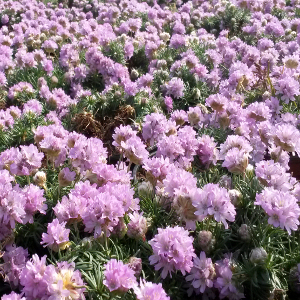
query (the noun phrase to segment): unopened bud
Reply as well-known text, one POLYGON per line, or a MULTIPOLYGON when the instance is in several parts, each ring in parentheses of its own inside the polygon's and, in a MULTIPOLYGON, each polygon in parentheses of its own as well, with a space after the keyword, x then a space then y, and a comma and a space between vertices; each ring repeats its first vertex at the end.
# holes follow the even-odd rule
POLYGON ((138 78, 139 74, 139 72, 137 70, 133 69, 132 68, 131 73, 130 75, 132 80, 134 80, 138 78))
POLYGON ((158 69, 162 68, 166 68, 167 67, 167 63, 166 60, 158 60, 157 63, 157 68, 160 68, 158 69))
POLYGON ((248 164, 248 165, 245 171, 247 176, 253 176, 254 174, 254 166, 252 164, 248 164))
POLYGON ((271 97, 271 93, 269 91, 265 91, 267 92, 264 92, 262 96, 263 100, 266 100, 271 97))
POLYGON ((236 206, 239 202, 241 200, 242 196, 241 192, 235 189, 230 190, 228 191, 230 199, 233 205, 236 206))
POLYGON ((240 237, 243 241, 249 241, 251 238, 248 225, 246 224, 242 224, 238 230, 238 233, 240 237))
POLYGON ((138 185, 138 194, 140 198, 151 198, 153 195, 153 190, 154 192, 153 185, 148 181, 144 181, 138 185))
POLYGON ((150 102, 149 101, 147 98, 143 97, 142 99, 141 97, 140 103, 141 101, 141 105, 146 105, 150 102))
POLYGON ((43 86, 47 86, 47 82, 44 77, 39 77, 41 78, 38 78, 37 84, 39 89, 43 86))
POLYGON ((36 185, 40 187, 44 187, 47 179, 46 177, 46 173, 42 171, 39 171, 34 175, 33 180, 36 185))
POLYGON ((54 84, 57 84, 58 82, 58 78, 56 76, 52 76, 51 78, 51 82, 54 84))
POLYGON ((63 168, 58 175, 58 178, 59 186, 64 187, 69 186, 75 178, 76 174, 74 171, 70 171, 70 169, 68 168, 63 168))
POLYGON ((142 269, 142 262, 141 258, 134 257, 130 257, 128 264, 129 268, 131 269, 135 272, 135 276, 139 277, 141 273, 142 269))
POLYGON ((170 38, 170 34, 166 32, 164 32, 160 34, 160 38, 165 42, 167 42, 170 38))
POLYGON ((232 185, 232 181, 231 177, 228 176, 228 175, 224 175, 220 178, 219 183, 219 185, 227 189, 231 189, 232 185))
POLYGON ((122 239, 125 235, 127 231, 127 227, 123 218, 120 218, 118 223, 117 225, 114 229, 114 234, 116 234, 116 236, 120 239, 122 239))
POLYGON ((261 247, 260 248, 256 248, 251 251, 250 256, 250 261, 255 264, 261 264, 265 263, 266 260, 268 255, 267 256, 267 252, 261 247))
POLYGON ((143 215, 136 212, 129 214, 130 220, 130 221, 127 226, 128 229, 127 232, 128 237, 136 239, 141 239, 145 240, 145 235, 148 229, 149 223, 147 219, 143 215))
POLYGON ((94 237, 87 237, 83 238, 81 242, 83 246, 84 246, 88 249, 91 249, 93 245, 93 243, 94 237))
POLYGON ((201 91, 197 88, 194 88, 193 91, 193 95, 194 99, 200 99, 201 95, 201 91))
POLYGON ((206 252, 207 252, 212 249, 215 243, 215 239, 213 237, 212 233, 209 231, 200 231, 198 235, 198 244, 201 249, 206 252))

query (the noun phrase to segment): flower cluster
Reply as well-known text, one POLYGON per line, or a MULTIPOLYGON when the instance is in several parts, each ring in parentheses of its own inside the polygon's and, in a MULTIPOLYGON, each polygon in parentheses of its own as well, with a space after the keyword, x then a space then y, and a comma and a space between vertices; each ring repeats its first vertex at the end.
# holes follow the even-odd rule
POLYGON ((26 297, 26 299, 33 299, 42 298, 53 299, 51 298, 69 299, 69 297, 73 299, 80 299, 83 295, 85 289, 83 286, 84 284, 81 278, 81 273, 77 270, 75 271, 75 263, 59 262, 55 268, 53 265, 46 265, 46 255, 40 259, 37 255, 33 255, 32 259, 27 262, 20 275, 20 284, 23 286, 22 291, 26 297))
POLYGON ((261 194, 256 194, 256 200, 253 204, 260 205, 269 216, 268 223, 276 227, 280 227, 287 230, 290 235, 292 230, 296 231, 298 229, 300 212, 300 208, 297 200, 290 192, 286 191, 282 191, 276 190, 272 187, 268 187, 263 190, 261 194))
POLYGON ((12 182, 14 179, 7 170, 0 170, 0 184, 1 188, 0 201, 0 222, 1 226, 0 233, 0 240, 4 239, 10 234, 11 230, 15 228, 17 223, 24 224, 28 222, 33 223, 33 217, 35 213, 39 212, 45 215, 45 210, 47 209, 47 205, 45 203, 46 199, 43 197, 44 191, 36 186, 32 185, 26 186, 22 189, 17 185, 13 186, 12 182))
POLYGON ((196 209, 195 215, 199 216, 199 220, 201 221, 207 217, 207 216, 212 215, 217 222, 222 222, 227 229, 228 227, 227 221, 233 222, 235 218, 236 213, 235 208, 231 202, 230 197, 226 189, 219 186, 215 184, 207 184, 201 189, 197 189, 196 193, 194 196, 194 200, 193 204, 196 209))
POLYGON ((12 292, 1 299, 41 300, 125 297, 135 297, 140 300, 182 298, 195 292, 205 299, 275 298, 278 291, 299 294, 299 266, 289 269, 299 258, 299 244, 294 235, 299 225, 300 178, 294 162, 300 157, 300 90, 300 37, 299 0, 213 0, 167 1, 117 0, 101 1, 78 0, 62 1, 10 0, 0 2, 0 248, 0 275, 12 292), (147 282, 148 278, 157 278, 152 272, 161 272, 162 283, 147 282), (269 253, 274 263, 268 265, 267 276, 263 273, 269 253), (80 272, 80 268, 89 285, 86 291, 80 272), (52 265, 46 265, 46 254, 51 255, 52 265), (148 257, 153 268, 144 268, 148 257), (287 287, 286 278, 290 271, 290 281, 287 287))
POLYGON ((159 270, 162 269, 161 277, 166 278, 168 274, 172 277, 172 272, 179 270, 181 271, 183 275, 190 271, 193 265, 192 260, 195 255, 193 245, 193 238, 189 236, 189 233, 181 227, 176 226, 175 228, 168 227, 165 229, 158 229, 158 234, 149 242, 153 250, 154 254, 149 257, 150 264, 155 266, 155 270, 159 270))

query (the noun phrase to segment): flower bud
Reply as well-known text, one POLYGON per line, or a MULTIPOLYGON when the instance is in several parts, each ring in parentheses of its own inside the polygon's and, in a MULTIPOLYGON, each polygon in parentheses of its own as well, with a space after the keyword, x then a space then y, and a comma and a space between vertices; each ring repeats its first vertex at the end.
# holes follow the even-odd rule
POLYGON ((247 176, 253 176, 254 174, 254 166, 252 164, 248 164, 247 168, 246 168, 245 172, 247 176))
POLYGON ((206 106, 201 103, 198 103, 197 106, 198 108, 199 106, 203 114, 208 114, 209 112, 206 106))
POLYGON ((170 38, 170 34, 166 32, 162 32, 160 35, 160 38, 165 42, 167 42, 170 38))
POLYGON ((261 247, 260 247, 252 250, 250 254, 250 261, 255 264, 264 264, 266 260, 268 255, 266 251, 261 247))
POLYGON ((241 239, 241 240, 245 241, 249 241, 251 238, 248 225, 246 224, 242 224, 238 230, 238 233, 241 239))
POLYGON ((135 272, 135 276, 139 277, 141 273, 142 269, 142 262, 141 258, 134 257, 130 257, 128 264, 129 268, 131 269, 135 272))
POLYGON ((132 213, 134 214, 129 214, 130 220, 130 221, 127 226, 128 229, 127 232, 128 237, 136 239, 140 239, 141 237, 144 241, 145 239, 145 235, 148 229, 148 220, 143 215, 136 212, 132 213))
POLYGON ((47 179, 46 177, 46 173, 42 171, 39 171, 34 175, 33 180, 36 185, 40 187, 44 187, 47 179))
POLYGON ((38 78, 37 84, 39 89, 43 86, 47 86, 47 82, 44 77, 39 77, 41 78, 38 78))
POLYGON ((148 181, 144 181, 138 185, 138 194, 140 198, 152 198, 154 189, 153 190, 153 185, 148 181))
POLYGON ((197 88, 194 88, 193 91, 193 95, 194 99, 200 99, 201 95, 201 91, 197 88))
POLYGON ((166 60, 158 60, 157 63, 157 68, 161 69, 162 68, 166 68, 167 67, 167 63, 166 60))
POLYGON ((235 189, 232 189, 228 191, 229 195, 231 201, 234 206, 238 205, 238 204, 240 201, 242 197, 242 196, 241 192, 235 189))
POLYGON ((139 74, 139 73, 136 69, 132 69, 131 72, 131 74, 130 75, 132 80, 134 80, 138 78, 139 74))
POLYGON ((58 82, 58 78, 56 76, 52 76, 51 79, 52 84, 57 84, 58 82))
POLYGON ((266 100, 271 97, 271 93, 269 91, 265 91, 267 92, 264 92, 262 96, 263 100, 266 100))
POLYGON ((192 23, 188 25, 187 29, 190 33, 194 28, 194 25, 192 23))
POLYGON ((70 169, 68 168, 63 168, 58 175, 58 178, 59 186, 64 187, 69 186, 75 178, 76 174, 74 171, 70 171, 70 169))
POLYGON ((146 97, 143 97, 143 99, 142 97, 140 101, 141 105, 146 105, 150 102, 149 101, 146 97))
POLYGON ((298 294, 300 294, 300 286, 299 282, 300 274, 300 264, 296 264, 298 265, 294 267, 290 270, 289 281, 289 283, 292 291, 298 294))
POLYGON ((292 30, 289 28, 285 30, 285 35, 287 35, 291 34, 292 30))
POLYGON ((139 46, 139 41, 138 40, 134 40, 132 44, 133 44, 134 48, 138 48, 139 46))
POLYGON ((93 245, 93 243, 94 237, 87 237, 83 238, 81 242, 82 246, 84 246, 88 249, 91 249, 93 245))
POLYGON ((125 235, 127 231, 127 227, 125 223, 124 218, 120 218, 118 223, 116 227, 114 228, 114 232, 119 239, 122 239, 125 235))
POLYGON ((207 252, 212 249, 215 243, 215 239, 213 237, 212 233, 209 231, 200 231, 198 235, 198 244, 201 249, 206 252, 207 252))
POLYGON ((231 189, 232 185, 232 181, 231 177, 228 176, 228 175, 224 175, 220 178, 219 183, 219 185, 227 189, 231 189))

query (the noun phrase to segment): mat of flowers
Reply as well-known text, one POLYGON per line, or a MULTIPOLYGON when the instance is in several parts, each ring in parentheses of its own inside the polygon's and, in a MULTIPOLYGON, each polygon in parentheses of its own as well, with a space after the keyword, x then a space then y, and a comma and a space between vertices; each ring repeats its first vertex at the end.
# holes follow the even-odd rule
POLYGON ((241 299, 257 300, 300 299, 300 185, 298 181, 300 149, 300 0, 193 0, 189 1, 135 0, 45 0, 0 0, 0 300, 63 300, 80 299, 103 300, 122 299, 126 300, 241 299))

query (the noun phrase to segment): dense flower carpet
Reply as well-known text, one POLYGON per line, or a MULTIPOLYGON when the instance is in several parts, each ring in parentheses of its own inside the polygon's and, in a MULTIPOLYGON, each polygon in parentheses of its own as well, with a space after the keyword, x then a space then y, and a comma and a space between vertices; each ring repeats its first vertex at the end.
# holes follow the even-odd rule
POLYGON ((0 300, 117 300, 247 299, 252 300, 300 299, 300 186, 299 180, 300 134, 300 0, 192 0, 188 1, 134 0, 0 0, 0 300))

